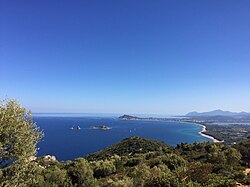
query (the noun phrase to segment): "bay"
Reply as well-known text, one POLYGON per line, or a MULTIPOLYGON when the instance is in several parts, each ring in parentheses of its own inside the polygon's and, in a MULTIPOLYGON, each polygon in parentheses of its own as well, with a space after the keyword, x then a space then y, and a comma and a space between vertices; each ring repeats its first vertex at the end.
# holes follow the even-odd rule
POLYGON ((120 120, 116 117, 96 117, 92 116, 88 117, 84 116, 75 116, 71 117, 57 116, 35 116, 34 120, 40 128, 40 129, 44 131, 45 136, 38 145, 39 150, 38 152, 38 156, 48 155, 54 155, 59 160, 72 160, 76 158, 85 156, 105 148, 120 141, 125 138, 132 136, 139 136, 159 140, 173 146, 180 143, 190 143, 207 141, 211 141, 211 140, 198 134, 198 132, 202 130, 202 127, 191 123, 175 122, 134 120, 136 121, 120 120), (106 130, 92 129, 91 126, 99 126, 104 125, 111 127, 111 130, 106 130), (79 125, 82 130, 71 130, 70 128, 75 125, 79 125))

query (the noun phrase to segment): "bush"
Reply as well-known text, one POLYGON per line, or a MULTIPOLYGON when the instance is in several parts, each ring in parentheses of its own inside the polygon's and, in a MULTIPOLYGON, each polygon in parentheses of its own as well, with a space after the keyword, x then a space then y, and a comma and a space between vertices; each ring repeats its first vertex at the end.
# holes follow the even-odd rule
POLYGON ((211 174, 207 177, 209 177, 209 180, 207 182, 207 187, 236 187, 236 182, 234 180, 230 179, 229 179, 226 177, 219 176, 217 175, 211 174))
POLYGON ((94 172, 94 177, 99 178, 105 177, 110 175, 116 171, 116 168, 113 162, 114 161, 107 161, 109 160, 102 161, 104 160, 101 160, 97 161, 92 163, 92 164, 94 172))
POLYGON ((33 186, 40 187, 48 186, 59 187, 68 187, 72 186, 72 184, 70 180, 67 175, 67 171, 64 169, 60 169, 60 168, 56 166, 54 166, 44 169, 41 176, 43 176, 44 177, 39 179, 41 180, 36 184, 33 186))
POLYGON ((140 158, 136 157, 138 158, 133 158, 129 159, 125 165, 131 167, 135 166, 142 162, 143 160, 144 159, 140 158))
POLYGON ((85 159, 81 158, 77 159, 73 162, 68 163, 66 166, 67 171, 68 175, 71 179, 73 185, 84 186, 88 187, 95 186, 95 180, 93 175, 93 171, 89 164, 85 159))
POLYGON ((122 179, 116 179, 118 178, 113 179, 109 178, 102 181, 101 180, 100 186, 105 187, 130 187, 134 186, 133 184, 133 180, 131 178, 127 177, 123 177, 122 179))
POLYGON ((207 183, 207 182, 209 179, 208 175, 212 173, 212 165, 210 164, 193 163, 192 163, 189 167, 186 173, 190 180, 196 182, 203 184, 207 183))

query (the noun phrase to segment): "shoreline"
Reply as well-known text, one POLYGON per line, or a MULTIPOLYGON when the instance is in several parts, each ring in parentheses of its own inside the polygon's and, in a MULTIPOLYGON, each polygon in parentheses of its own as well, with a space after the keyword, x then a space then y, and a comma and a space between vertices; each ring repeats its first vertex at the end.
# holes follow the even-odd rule
POLYGON ((189 123, 203 127, 202 128, 202 130, 198 132, 199 135, 207 138, 211 140, 216 143, 221 143, 224 141, 221 141, 210 135, 204 134, 205 131, 206 133, 206 126, 203 124, 196 122, 181 122, 184 123, 189 123))
MULTIPOLYGON (((221 143, 224 141, 221 141, 210 135, 205 134, 204 132, 206 132, 206 126, 203 124, 196 122, 192 122, 180 121, 178 122, 185 123, 189 123, 203 127, 202 128, 202 130, 198 132, 199 135, 207 138, 211 140, 216 143, 221 143)), ((136 119, 120 119, 123 120, 135 120, 150 121, 166 121, 162 119, 148 119, 138 118, 136 119)), ((169 120, 168 122, 176 122, 178 121, 173 121, 169 120)))
POLYGON ((220 141, 214 137, 203 133, 206 132, 206 126, 205 125, 197 124, 202 127, 202 130, 199 132, 197 133, 202 136, 210 139, 214 142, 219 143, 223 142, 221 141, 220 141))

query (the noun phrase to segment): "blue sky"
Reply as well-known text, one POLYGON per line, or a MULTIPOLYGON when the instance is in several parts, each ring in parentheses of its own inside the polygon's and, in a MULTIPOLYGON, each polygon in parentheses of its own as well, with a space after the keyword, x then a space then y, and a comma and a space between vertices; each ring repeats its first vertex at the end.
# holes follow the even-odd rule
POLYGON ((156 1, 148 0, 93 0, 89 1, 49 0, 14 0, 7 1, 1 0, 0 8, 0 98, 8 97, 17 99, 26 107, 36 112, 66 112, 111 113, 184 114, 193 110, 204 111, 218 109, 237 111, 250 111, 250 0, 160 0, 156 1))

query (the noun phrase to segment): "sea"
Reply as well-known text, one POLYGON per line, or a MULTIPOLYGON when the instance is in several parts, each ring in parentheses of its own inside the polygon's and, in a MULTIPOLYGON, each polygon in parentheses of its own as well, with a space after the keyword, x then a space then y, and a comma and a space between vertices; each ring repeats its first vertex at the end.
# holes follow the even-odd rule
POLYGON ((132 136, 139 136, 159 140, 164 142, 167 144, 174 146, 181 143, 189 143, 211 141, 211 140, 198 134, 198 132, 202 130, 202 127, 196 124, 191 123, 158 121, 148 120, 121 120, 116 116, 88 116, 72 115, 44 114, 42 115, 35 115, 33 119, 36 124, 44 133, 44 137, 38 144, 38 156, 51 155, 56 156, 57 160, 62 161, 73 160, 79 157, 83 157, 89 154, 99 151, 120 141, 125 138, 132 136), (93 129, 92 126, 101 126, 101 124, 112 128, 108 130, 93 129), (81 130, 72 130, 72 126, 79 126, 81 130))

